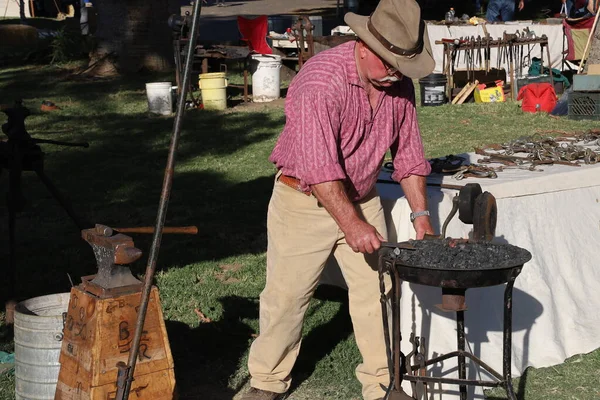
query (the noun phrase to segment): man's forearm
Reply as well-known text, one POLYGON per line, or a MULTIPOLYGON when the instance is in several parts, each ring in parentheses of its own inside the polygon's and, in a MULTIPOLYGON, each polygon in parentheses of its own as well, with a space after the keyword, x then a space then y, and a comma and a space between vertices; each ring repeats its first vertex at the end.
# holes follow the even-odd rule
POLYGON ((378 232, 374 226, 362 219, 357 210, 355 205, 349 200, 342 182, 338 181, 331 181, 310 186, 315 196, 332 217, 344 234, 346 242, 351 249, 356 252, 367 253, 372 253, 380 248, 380 243, 384 240, 382 235, 378 232))
POLYGON ((317 184, 311 186, 312 191, 317 199, 330 214, 342 230, 346 229, 352 224, 356 223, 359 217, 355 207, 349 199, 341 181, 331 181, 317 184))
MULTIPOLYGON (((410 207, 413 212, 428 210, 426 186, 426 177, 415 175, 411 175, 401 181, 401 185, 410 207)), ((423 215, 414 219, 413 224, 416 234, 416 239, 423 239, 426 234, 434 234, 433 228, 432 228, 429 216, 423 215)))
POLYGON ((406 198, 410 207, 413 212, 428 210, 426 186, 426 176, 411 175, 401 181, 400 183, 406 198))

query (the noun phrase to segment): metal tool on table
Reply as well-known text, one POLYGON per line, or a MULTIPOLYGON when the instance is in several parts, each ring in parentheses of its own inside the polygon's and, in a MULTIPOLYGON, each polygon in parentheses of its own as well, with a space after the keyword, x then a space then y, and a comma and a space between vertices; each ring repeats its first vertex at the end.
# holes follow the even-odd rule
POLYGON ((410 241, 411 248, 389 246, 379 250, 379 274, 383 320, 390 373, 390 383, 383 400, 389 399, 393 392, 400 391, 402 380, 409 380, 413 388, 413 399, 421 398, 428 383, 458 385, 461 400, 467 400, 467 386, 504 387, 510 400, 516 400, 512 382, 511 368, 512 334, 512 291, 515 280, 525 263, 531 259, 531 254, 527 251, 511 245, 492 244, 490 241, 494 234, 496 219, 495 198, 487 192, 483 193, 478 184, 469 184, 453 201, 453 207, 444 225, 458 212, 461 221, 474 226, 473 238, 469 240, 445 238, 445 226, 441 236, 433 237, 420 241, 410 241), (406 358, 400 350, 401 334, 399 320, 400 285, 402 281, 442 288, 442 303, 436 307, 443 311, 456 313, 457 350, 428 360, 424 349, 425 339, 416 337, 414 332, 411 333, 412 352, 406 358), (497 372, 477 357, 466 350, 465 325, 466 289, 505 284, 502 373, 497 372), (458 378, 451 378, 427 376, 427 367, 454 357, 458 359, 458 378), (467 357, 474 364, 478 365, 489 373, 492 379, 484 380, 467 379, 466 366, 467 357), (388 273, 392 279, 391 301, 392 309, 390 326, 387 313, 388 301, 384 277, 388 273))
POLYGON ((2 125, 2 131, 8 136, 8 141, 0 141, 0 175, 3 170, 7 170, 9 175, 8 190, 6 200, 8 214, 9 236, 8 240, 9 250, 9 262, 4 267, 4 274, 7 278, 8 284, 3 293, 7 302, 7 312, 6 321, 11 324, 13 314, 16 266, 16 218, 18 213, 23 211, 26 203, 22 190, 22 178, 23 172, 34 172, 49 192, 80 230, 91 226, 78 216, 67 199, 61 193, 53 183, 44 170, 45 154, 38 144, 48 144, 71 147, 89 147, 89 143, 81 142, 68 142, 52 140, 38 139, 31 136, 26 129, 25 120, 30 114, 29 109, 23 105, 21 101, 17 101, 11 106, 0 107, 0 111, 6 114, 8 118, 7 122, 2 125))

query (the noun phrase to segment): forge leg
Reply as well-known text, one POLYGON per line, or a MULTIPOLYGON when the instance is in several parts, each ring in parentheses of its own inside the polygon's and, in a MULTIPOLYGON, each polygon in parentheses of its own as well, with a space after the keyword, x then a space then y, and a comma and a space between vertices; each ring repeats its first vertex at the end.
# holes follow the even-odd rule
POLYGON ((511 371, 511 366, 512 362, 511 358, 512 350, 512 293, 514 282, 516 277, 513 277, 507 284, 504 295, 504 318, 503 341, 503 374, 507 396, 511 400, 515 400, 517 399, 513 389, 511 371))
POLYGON ((16 277, 16 213, 22 210, 24 200, 21 191, 21 179, 22 171, 19 164, 9 170, 9 190, 6 198, 8 213, 9 245, 9 261, 7 275, 7 287, 5 287, 5 309, 6 311, 5 320, 7 324, 12 324, 14 320, 14 304, 16 277))
MULTIPOLYGON (((456 317, 457 325, 457 345, 459 351, 465 351, 465 343, 464 320, 464 311, 457 311, 456 317)), ((466 379, 466 365, 464 356, 458 356, 458 371, 460 379, 466 379)), ((467 400, 467 389, 466 385, 460 385, 460 400, 467 400)))

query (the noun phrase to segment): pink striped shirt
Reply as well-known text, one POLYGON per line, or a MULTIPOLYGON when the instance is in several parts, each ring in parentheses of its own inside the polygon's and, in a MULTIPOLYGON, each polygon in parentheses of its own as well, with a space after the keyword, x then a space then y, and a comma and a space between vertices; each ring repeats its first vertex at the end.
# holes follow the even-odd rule
POLYGON ((302 68, 289 87, 285 106, 286 124, 269 159, 285 174, 300 179, 302 188, 308 191, 310 185, 342 179, 350 199, 355 202, 368 194, 376 182, 386 151, 391 148, 395 170, 392 176, 394 180, 399 181, 411 175, 427 176, 432 168, 425 158, 415 108, 414 88, 411 79, 405 78, 380 95, 378 106, 372 111, 367 94, 359 78, 354 53, 355 42, 349 42, 318 54, 310 59, 302 68))

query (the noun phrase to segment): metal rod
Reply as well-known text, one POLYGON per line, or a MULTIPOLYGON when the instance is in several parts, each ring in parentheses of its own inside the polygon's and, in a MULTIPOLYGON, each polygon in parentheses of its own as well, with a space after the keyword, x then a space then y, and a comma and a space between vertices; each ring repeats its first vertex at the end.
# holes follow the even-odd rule
POLYGON ((403 379, 408 381, 415 382, 433 383, 448 384, 454 384, 475 386, 492 387, 497 387, 503 384, 503 382, 485 381, 462 379, 451 378, 435 377, 417 376, 411 375, 403 375, 403 379))
POLYGON ((511 359, 512 351, 512 291, 516 276, 514 276, 508 281, 504 295, 504 318, 503 341, 503 372, 505 385, 505 389, 507 393, 507 397, 511 400, 517 400, 512 383, 511 370, 512 361, 511 359))
POLYGON ((400 278, 397 269, 393 269, 394 278, 392 282, 392 308, 393 312, 392 317, 392 328, 394 352, 394 390, 398 391, 400 389, 402 381, 402 376, 401 365, 402 361, 400 345, 401 341, 401 333, 399 327, 400 323, 399 318, 399 304, 401 293, 400 278))
MULTIPOLYGON (((476 356, 466 351, 454 351, 435 358, 430 359, 425 362, 424 366, 427 366, 436 364, 447 359, 461 355, 468 358, 474 362, 479 365, 501 382, 503 381, 503 375, 496 371, 476 356)), ((420 365, 416 365, 411 367, 411 371, 418 371, 421 367, 420 365)))
POLYGON ((191 30, 184 72, 182 89, 178 101, 177 114, 175 118, 163 184, 156 221, 155 230, 146 270, 135 333, 128 358, 126 385, 121 397, 115 400, 128 400, 136 365, 142 333, 148 306, 160 245, 172 184, 176 152, 183 118, 185 111, 185 101, 191 77, 192 66, 199 28, 199 23, 202 0, 197 0, 194 4, 191 30))
POLYGON ((73 147, 80 147, 89 148, 89 143, 85 142, 67 142, 51 140, 41 139, 32 139, 34 143, 45 144, 53 144, 62 146, 73 147))
MULTIPOLYGON (((184 226, 180 227, 163 227, 163 234, 192 234, 194 235, 198 233, 198 228, 195 226, 184 226)), ((146 234, 150 234, 155 232, 155 227, 147 226, 142 227, 138 227, 116 228, 112 228, 116 231, 123 233, 131 233, 146 234)))

